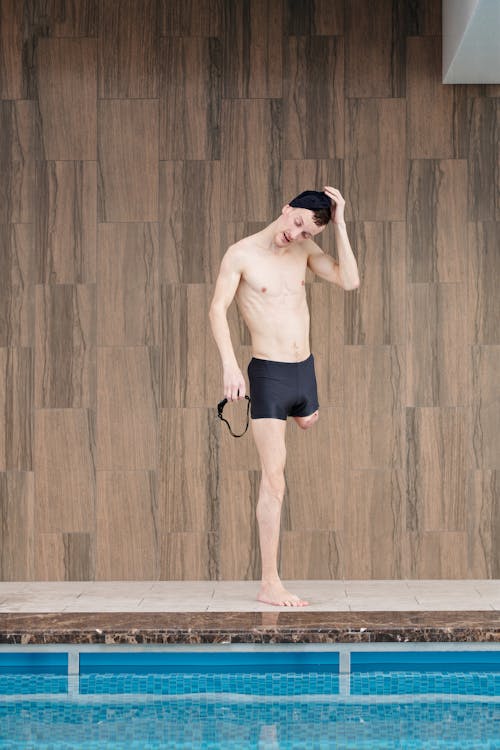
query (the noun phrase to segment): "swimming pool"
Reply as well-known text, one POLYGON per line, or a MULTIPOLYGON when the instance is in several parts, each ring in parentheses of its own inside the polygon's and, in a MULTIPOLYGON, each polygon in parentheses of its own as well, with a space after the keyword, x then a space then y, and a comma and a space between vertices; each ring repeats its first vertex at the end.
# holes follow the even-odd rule
POLYGON ((36 750, 80 748, 84 750, 195 748, 202 750, 325 748, 361 750, 425 750, 444 749, 500 750, 500 647, 494 644, 411 644, 361 644, 236 646, 108 647, 86 646, 0 647, 0 749, 36 750))

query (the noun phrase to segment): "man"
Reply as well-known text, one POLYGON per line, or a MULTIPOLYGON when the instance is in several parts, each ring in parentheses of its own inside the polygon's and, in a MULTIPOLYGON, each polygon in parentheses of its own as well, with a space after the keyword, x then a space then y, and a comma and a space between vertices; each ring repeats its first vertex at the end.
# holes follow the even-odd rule
POLYGON ((359 286, 358 268, 349 241, 344 220, 345 202, 338 189, 326 186, 323 191, 305 191, 283 207, 281 215, 264 229, 237 242, 229 248, 223 258, 210 310, 211 327, 222 359, 225 398, 234 401, 245 397, 246 385, 234 353, 227 320, 227 310, 234 297, 251 335, 253 357, 248 367, 251 402, 252 431, 261 463, 262 474, 256 514, 258 523, 262 565, 262 580, 257 599, 266 603, 285 606, 306 606, 308 602, 287 591, 279 578, 277 564, 281 509, 285 486, 285 433, 287 416, 291 416, 302 429, 309 429, 319 417, 314 363, 309 344, 309 313, 305 289, 306 267, 317 275, 350 291, 359 286), (312 240, 323 231, 331 219, 334 226, 338 263, 312 240))

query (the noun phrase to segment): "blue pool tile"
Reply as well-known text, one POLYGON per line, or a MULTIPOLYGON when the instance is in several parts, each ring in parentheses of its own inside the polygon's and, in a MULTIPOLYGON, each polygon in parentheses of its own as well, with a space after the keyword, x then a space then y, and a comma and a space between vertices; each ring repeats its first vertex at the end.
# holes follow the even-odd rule
POLYGON ((42 673, 66 675, 68 668, 68 654, 63 652, 10 652, 0 651, 0 675, 5 674, 33 674, 42 673))
POLYGON ((100 652, 80 653, 80 674, 95 673, 135 673, 139 674, 179 672, 190 673, 200 673, 206 671, 221 673, 247 670, 253 673, 282 672, 316 672, 339 673, 339 652, 264 652, 260 651, 250 652, 164 652, 100 652))
POLYGON ((492 672, 500 672, 500 651, 482 651, 478 650, 444 651, 374 651, 352 652, 351 657, 351 673, 364 672, 402 671, 419 672, 479 672, 483 671, 492 672))

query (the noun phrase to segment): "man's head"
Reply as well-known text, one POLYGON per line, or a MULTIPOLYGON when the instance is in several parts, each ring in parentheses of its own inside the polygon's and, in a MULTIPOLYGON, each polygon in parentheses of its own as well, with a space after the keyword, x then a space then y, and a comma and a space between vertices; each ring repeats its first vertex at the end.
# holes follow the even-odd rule
POLYGON ((310 239, 322 232, 331 218, 331 201, 325 193, 317 191, 304 191, 283 207, 282 214, 274 241, 278 247, 284 247, 290 243, 310 239))

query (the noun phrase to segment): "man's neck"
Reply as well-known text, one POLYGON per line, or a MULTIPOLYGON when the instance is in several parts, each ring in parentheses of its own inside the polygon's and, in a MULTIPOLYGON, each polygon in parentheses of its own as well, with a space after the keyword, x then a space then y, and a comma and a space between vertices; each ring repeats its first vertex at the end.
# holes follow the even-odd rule
POLYGON ((275 244, 274 239, 279 232, 279 219, 278 218, 258 233, 259 241, 259 246, 268 251, 274 255, 285 255, 288 251, 288 246, 279 247, 275 244))

